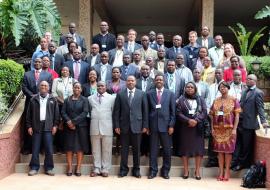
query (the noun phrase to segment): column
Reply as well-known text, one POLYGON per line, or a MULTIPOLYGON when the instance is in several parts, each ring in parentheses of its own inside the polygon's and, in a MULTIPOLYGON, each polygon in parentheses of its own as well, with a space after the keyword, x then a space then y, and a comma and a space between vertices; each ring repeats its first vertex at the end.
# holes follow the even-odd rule
POLYGON ((202 0, 202 9, 201 24, 202 28, 204 26, 208 26, 208 27, 210 30, 210 35, 213 36, 214 22, 214 0, 202 0))

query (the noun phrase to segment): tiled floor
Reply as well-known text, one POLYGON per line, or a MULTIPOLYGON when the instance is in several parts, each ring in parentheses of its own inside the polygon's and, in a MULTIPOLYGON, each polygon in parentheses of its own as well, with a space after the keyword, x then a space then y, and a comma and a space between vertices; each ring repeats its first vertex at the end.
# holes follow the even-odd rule
POLYGON ((87 176, 75 177, 77 176, 68 177, 64 175, 57 175, 53 177, 47 176, 42 174, 36 175, 38 176, 29 177, 25 174, 14 174, 10 176, 1 180, 0 181, 0 189, 3 190, 81 190, 85 190, 89 189, 94 190, 235 190, 246 189, 240 187, 241 181, 240 179, 232 179, 228 182, 219 182, 212 178, 206 178, 199 181, 192 178, 185 180, 181 178, 175 177, 168 180, 158 177, 154 179, 150 180, 143 176, 140 180, 133 177, 117 178, 117 176, 111 176, 107 178, 98 177, 94 178, 91 178, 87 176))

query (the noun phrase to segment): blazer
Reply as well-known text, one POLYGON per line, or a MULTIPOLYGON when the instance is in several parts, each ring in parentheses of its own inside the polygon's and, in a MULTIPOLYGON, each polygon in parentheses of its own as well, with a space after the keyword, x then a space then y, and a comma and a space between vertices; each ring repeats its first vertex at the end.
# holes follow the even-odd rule
MULTIPOLYGON (((157 43, 155 43, 150 47, 153 49, 157 51, 158 51, 159 48, 157 43)), ((169 49, 163 45, 163 47, 165 50, 165 52, 169 49)))
MULTIPOLYGON (((91 65, 91 61, 93 57, 91 54, 87 56, 85 60, 85 63, 86 61, 89 65, 90 67, 91 65)), ((97 54, 96 60, 94 65, 99 64, 101 62, 100 55, 101 54, 97 54)))
MULTIPOLYGON (((166 73, 167 71, 167 64, 169 60, 165 58, 164 59, 164 68, 163 73, 166 73)), ((155 61, 154 68, 161 72, 163 71, 158 70, 158 62, 161 60, 156 59, 155 61)))
MULTIPOLYGON (((112 65, 113 65, 113 61, 114 62, 117 49, 115 48, 113 49, 112 49, 108 52, 109 56, 109 64, 112 65)), ((130 53, 132 52, 130 52, 126 49, 124 47, 122 48, 123 50, 123 54, 130 53)))
MULTIPOLYGON (((209 37, 211 36, 207 37, 208 39, 208 49, 210 49, 210 48, 215 46, 215 43, 213 37, 209 37)), ((202 46, 202 37, 198 37, 197 39, 197 43, 201 46, 202 46)))
POLYGON ((249 89, 247 89, 243 92, 241 97, 240 104, 242 111, 240 114, 240 117, 242 121, 242 123, 241 127, 247 129, 255 129, 253 130, 259 129, 259 123, 258 125, 257 115, 258 115, 261 121, 261 123, 265 123, 266 121, 265 115, 264 112, 264 105, 263 98, 264 94, 263 91, 262 91, 256 87, 253 89, 248 94, 249 89))
POLYGON ((116 46, 116 39, 115 35, 111 34, 112 33, 107 33, 106 35, 107 37, 105 43, 106 44, 102 44, 102 35, 100 34, 95 35, 92 39, 92 44, 98 44, 100 48, 100 52, 104 51, 108 51, 115 48, 116 46), (106 45, 106 48, 103 48, 102 45, 106 45))
MULTIPOLYGON (((175 92, 175 99, 177 100, 180 96, 184 94, 185 80, 186 79, 184 79, 178 75, 177 76, 177 72, 175 72, 176 77, 175 92)), ((168 73, 165 73, 164 76, 164 88, 168 89, 169 88, 168 81, 168 73)))
POLYGON ((175 106, 176 108, 174 93, 169 90, 164 88, 163 91, 160 104, 161 104, 161 108, 156 108, 156 105, 158 105, 157 94, 157 93, 156 89, 152 89, 147 93, 147 97, 149 109, 149 126, 150 132, 167 132, 169 127, 174 127, 175 121, 175 106))
MULTIPOLYGON (((111 94, 115 94, 115 93, 112 88, 113 86, 112 80, 108 80, 107 82, 106 80, 106 86, 107 88, 106 89, 107 93, 111 94)), ((120 79, 119 88, 119 92, 126 88, 126 82, 120 79)))
POLYGON ((148 107, 147 98, 145 93, 138 89, 135 89, 135 91, 133 99, 131 106, 129 106, 128 97, 128 93, 127 89, 121 91, 121 92, 117 94, 114 106, 113 115, 114 128, 120 128, 121 133, 125 134, 129 134, 130 129, 133 134, 138 134, 142 132, 142 128, 148 128, 148 107))
POLYGON ((82 87, 82 91, 81 95, 87 98, 93 94, 90 94, 91 87, 88 81, 87 83, 83 84, 82 87))
POLYGON ((55 53, 54 56, 54 69, 53 66, 53 61, 50 53, 48 56, 50 57, 50 59, 51 63, 50 68, 57 72, 59 75, 60 77, 61 75, 61 70, 65 61, 64 56, 60 54, 55 53))
POLYGON ((90 107, 90 119, 91 117, 90 126, 90 135, 100 135, 113 136, 113 121, 112 117, 114 104, 115 100, 115 96, 109 94, 105 92, 101 100, 101 103, 99 103, 99 97, 95 94, 89 97, 88 98, 89 103, 90 107))
POLYGON ((127 73, 126 75, 125 70, 125 65, 123 65, 120 67, 121 71, 121 79, 125 81, 126 81, 128 76, 131 75, 135 76, 137 79, 140 75, 140 73, 138 67, 134 64, 130 63, 129 66, 127 73))
MULTIPOLYGON (((147 92, 150 90, 155 88, 154 79, 153 79, 150 77, 148 77, 146 89, 146 93, 147 92)), ((142 79, 143 81, 142 77, 136 80, 136 88, 140 89, 141 91, 142 89, 142 79)))
MULTIPOLYGON (((88 75, 90 67, 89 67, 88 63, 85 62, 81 60, 81 64, 80 73, 78 80, 78 82, 80 82, 82 84, 86 83, 88 79, 88 75)), ((74 77, 73 62, 74 61, 68 61, 64 63, 64 66, 67 66, 69 68, 70 72, 70 75, 73 79, 74 77)))
MULTIPOLYGON (((174 48, 175 47, 173 47, 169 48, 166 52, 166 58, 170 60, 175 60, 176 58, 176 54, 174 48)), ((184 56, 184 63, 186 67, 187 65, 187 68, 190 64, 189 54, 188 51, 180 47, 180 54, 181 52, 184 56)))
POLYGON ((89 110, 89 106, 88 99, 85 97, 84 97, 81 95, 77 101, 76 104, 72 104, 72 96, 71 96, 64 100, 64 104, 61 111, 62 117, 65 123, 69 121, 73 121, 71 122, 77 127, 87 126, 89 125, 88 122, 87 117, 89 110))
MULTIPOLYGON (((87 51, 86 45, 84 37, 79 35, 80 34, 75 33, 76 42, 81 48, 82 52, 86 53, 87 51)), ((59 46, 61 46, 65 44, 66 44, 65 37, 63 34, 60 38, 59 46)))
MULTIPOLYGON (((137 50, 143 47, 142 46, 142 45, 139 44, 135 42, 134 45, 134 51, 130 53, 132 53, 137 50)), ((128 42, 125 42, 124 45, 124 47, 127 51, 128 49, 128 42)))
POLYGON ((53 127, 57 127, 60 121, 60 116, 58 104, 56 99, 51 95, 48 96, 46 107, 46 116, 44 129, 41 129, 40 124, 40 98, 38 94, 31 98, 28 108, 26 116, 26 127, 28 128, 32 128, 35 133, 39 133, 43 131, 40 130, 47 131, 51 131, 53 127))
MULTIPOLYGON (((107 80, 111 80, 112 78, 112 66, 109 64, 106 65, 107 69, 105 83, 107 80)), ((98 74, 98 81, 102 80, 101 79, 101 66, 104 64, 100 63, 95 65, 94 65, 93 69, 94 67, 94 69, 98 74)))

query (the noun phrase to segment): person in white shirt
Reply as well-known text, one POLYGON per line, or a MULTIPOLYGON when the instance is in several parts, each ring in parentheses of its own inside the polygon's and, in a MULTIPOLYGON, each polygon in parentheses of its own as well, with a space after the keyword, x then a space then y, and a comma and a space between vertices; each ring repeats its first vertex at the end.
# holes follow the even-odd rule
POLYGON ((125 44, 124 46, 128 51, 133 53, 135 51, 141 48, 142 47, 141 45, 136 43, 137 32, 133 29, 129 29, 128 32, 127 38, 128 40, 125 44))
POLYGON ((233 97, 237 98, 238 101, 240 101, 243 91, 247 89, 247 86, 243 83, 242 82, 242 78, 241 71, 237 69, 235 71, 234 69, 233 76, 233 81, 230 86, 229 95, 233 96, 233 97))
POLYGON ((85 61, 92 67, 96 64, 99 64, 100 62, 100 56, 99 51, 100 49, 98 44, 92 44, 91 47, 90 51, 90 55, 87 56, 85 61))
POLYGON ((216 35, 214 39, 215 41, 215 46, 211 48, 208 50, 209 56, 212 60, 212 65, 213 67, 217 67, 218 65, 221 61, 223 57, 224 51, 223 39, 221 35, 216 35))

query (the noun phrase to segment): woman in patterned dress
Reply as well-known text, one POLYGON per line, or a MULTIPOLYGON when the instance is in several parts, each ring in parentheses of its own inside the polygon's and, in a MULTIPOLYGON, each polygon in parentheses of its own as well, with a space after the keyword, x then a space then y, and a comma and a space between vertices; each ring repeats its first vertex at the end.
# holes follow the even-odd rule
POLYGON ((232 158, 232 154, 235 150, 236 136, 236 131, 239 120, 239 114, 241 111, 240 105, 237 99, 233 97, 228 95, 228 92, 230 88, 230 85, 224 81, 219 84, 218 88, 222 96, 216 99, 213 104, 210 111, 210 115, 212 124, 213 146, 213 150, 218 153, 219 170, 219 174, 217 178, 218 181, 228 181, 230 176, 230 167, 232 158), (224 169, 224 164, 225 166, 225 172, 224 169))

